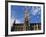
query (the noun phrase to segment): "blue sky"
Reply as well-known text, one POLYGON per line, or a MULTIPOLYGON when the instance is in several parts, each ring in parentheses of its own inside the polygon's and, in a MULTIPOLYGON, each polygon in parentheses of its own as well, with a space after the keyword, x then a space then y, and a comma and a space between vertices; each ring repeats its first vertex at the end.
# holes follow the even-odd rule
MULTIPOLYGON (((16 19, 16 22, 19 23, 23 23, 24 21, 24 16, 25 6, 21 6, 11 5, 11 19, 16 19)), ((41 7, 39 6, 29 6, 26 8, 30 7, 29 9, 30 17, 29 21, 30 20, 29 22, 32 23, 40 23, 41 21, 41 7)))

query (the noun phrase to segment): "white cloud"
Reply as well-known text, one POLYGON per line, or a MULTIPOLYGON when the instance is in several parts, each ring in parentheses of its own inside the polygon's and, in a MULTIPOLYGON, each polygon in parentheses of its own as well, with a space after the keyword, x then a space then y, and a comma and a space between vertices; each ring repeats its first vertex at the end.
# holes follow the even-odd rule
POLYGON ((17 19, 16 20, 15 24, 16 23, 21 23, 21 21, 17 19))
POLYGON ((36 9, 32 11, 32 14, 35 15, 37 15, 35 14, 39 11, 36 9))
POLYGON ((14 20, 16 24, 23 23, 25 22, 22 21, 17 19, 15 20, 16 19, 11 19, 11 27, 14 22, 14 20))
POLYGON ((11 21, 11 26, 13 26, 13 23, 15 19, 12 18, 11 21))
POLYGON ((39 13, 40 8, 36 7, 37 8, 32 7, 32 11, 31 9, 32 13, 32 15, 36 15, 37 13, 38 11, 39 13))

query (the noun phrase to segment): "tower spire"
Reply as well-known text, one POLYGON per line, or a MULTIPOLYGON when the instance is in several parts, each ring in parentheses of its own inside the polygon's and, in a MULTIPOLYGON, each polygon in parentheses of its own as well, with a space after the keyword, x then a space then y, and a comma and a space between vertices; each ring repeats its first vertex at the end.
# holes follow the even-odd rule
POLYGON ((27 8, 30 8, 26 6, 25 8, 24 17, 24 30, 28 30, 29 20, 29 9, 27 8))

